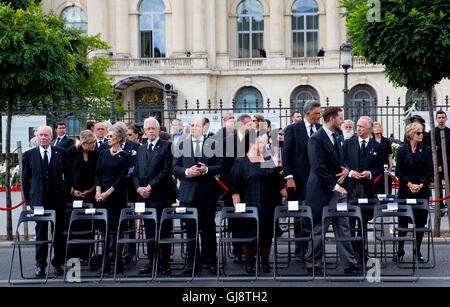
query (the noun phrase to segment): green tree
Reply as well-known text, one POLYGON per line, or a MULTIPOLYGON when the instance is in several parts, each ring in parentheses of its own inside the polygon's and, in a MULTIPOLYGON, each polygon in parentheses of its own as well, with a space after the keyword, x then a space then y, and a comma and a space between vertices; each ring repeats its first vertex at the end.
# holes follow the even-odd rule
MULTIPOLYGON (((431 95, 433 87, 443 79, 450 76, 450 59, 448 52, 450 45, 449 33, 450 29, 450 1, 446 0, 344 0, 340 0, 341 5, 346 9, 346 23, 349 38, 355 46, 354 52, 364 57, 370 63, 384 65, 386 74, 391 83, 397 87, 406 87, 411 90, 427 93, 427 99, 430 115, 430 126, 435 127, 431 95)), ((435 139, 435 130, 431 128, 431 140, 433 153, 434 175, 435 179, 439 178, 437 166, 437 157, 435 139)), ((435 235, 440 236, 440 229, 439 206, 436 206, 435 225, 435 235)), ((440 198, 439 180, 435 180, 436 188, 436 197, 440 198)))
POLYGON ((31 4, 31 1, 29 0, 0 0, 0 4, 11 4, 11 7, 17 10, 18 9, 26 10, 31 4))

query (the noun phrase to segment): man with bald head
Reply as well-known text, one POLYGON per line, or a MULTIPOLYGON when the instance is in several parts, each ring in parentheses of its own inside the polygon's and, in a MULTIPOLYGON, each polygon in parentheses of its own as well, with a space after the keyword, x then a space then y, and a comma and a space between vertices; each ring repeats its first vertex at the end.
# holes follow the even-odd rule
MULTIPOLYGON (((173 171, 176 177, 182 180, 178 197, 182 206, 197 208, 199 217, 199 229, 202 231, 201 236, 201 258, 208 267, 209 272, 215 276, 217 272, 216 257, 217 244, 216 239, 215 210, 217 197, 215 188, 216 184, 214 176, 219 174, 221 170, 221 159, 214 154, 216 143, 213 138, 205 138, 203 134, 204 122, 203 118, 199 116, 194 116, 190 122, 190 130, 191 136, 178 143, 174 148, 173 171)), ((199 266, 197 260, 197 267, 193 268, 194 244, 189 244, 187 250, 188 264, 185 270, 184 274, 193 274, 192 270, 198 270, 199 266)), ((190 222, 186 222, 188 238, 193 238, 195 234, 195 226, 190 222)))
MULTIPOLYGON (((43 207, 47 210, 56 210, 56 227, 54 235, 54 257, 51 262, 55 270, 56 275, 62 275, 65 255, 65 246, 63 234, 64 224, 64 212, 66 204, 67 188, 71 188, 72 185, 70 181, 71 176, 70 167, 67 155, 63 148, 51 146, 51 143, 53 135, 52 128, 47 126, 39 127, 37 135, 39 146, 29 150, 24 153, 23 162, 22 177, 23 183, 22 187, 26 202, 31 208, 38 207, 43 207)), ((36 277, 44 277, 47 264, 48 246, 45 244, 36 246, 36 264, 35 273, 36 277)), ((48 229, 47 222, 38 222, 36 225, 36 241, 47 240, 47 236, 48 229)))
POLYGON ((96 139, 96 144, 95 149, 99 151, 100 147, 105 143, 107 144, 107 140, 105 136, 106 136, 107 132, 108 132, 107 127, 103 122, 99 122, 101 123, 96 123, 94 126, 94 132, 96 139))

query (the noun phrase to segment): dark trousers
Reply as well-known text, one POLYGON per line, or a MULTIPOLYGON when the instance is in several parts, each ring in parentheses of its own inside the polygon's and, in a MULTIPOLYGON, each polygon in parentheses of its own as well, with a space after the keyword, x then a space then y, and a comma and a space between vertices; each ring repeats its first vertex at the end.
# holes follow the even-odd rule
MULTIPOLYGON (((164 244, 160 245, 159 256, 158 254, 159 259, 159 263, 161 266, 165 266, 169 264, 170 260, 170 244, 164 244)), ((144 222, 146 238, 155 238, 155 226, 153 222, 146 220, 144 222)), ((162 225, 160 238, 169 238, 171 235, 171 224, 167 221, 162 225)), ((155 250, 155 242, 151 242, 147 244, 147 251, 149 262, 152 263, 155 250)), ((157 208, 158 221, 160 221, 162 213, 164 207, 157 208)), ((158 230, 159 232, 159 225, 156 225, 158 230)))
MULTIPOLYGON (((360 198, 369 198, 365 192, 364 187, 362 183, 356 183, 355 185, 348 195, 348 200, 356 200, 360 198)), ((361 262, 362 259, 363 249, 364 247, 364 253, 367 258, 368 252, 367 245, 363 247, 362 242, 352 242, 352 247, 354 251, 355 255, 361 262)), ((362 220, 362 225, 357 228, 362 227, 364 233, 367 233, 367 226, 368 222, 373 218, 373 210, 361 209, 363 221, 362 220)), ((351 233, 353 237, 357 236, 361 236, 360 231, 356 231, 357 225, 357 219, 353 218, 350 218, 350 223, 351 233)))
MULTIPOLYGON (((53 266, 59 266, 64 264, 65 254, 65 242, 63 233, 64 225, 64 209, 55 209, 56 215, 56 219, 55 228, 53 250, 54 248, 54 256, 51 262, 53 266)), ((35 258, 36 262, 36 266, 43 268, 47 267, 48 249, 48 244, 42 244, 40 245, 36 245, 36 254, 35 258)), ((36 241, 43 241, 48 240, 48 222, 37 222, 35 227, 36 235, 36 241)))
MULTIPOLYGON (((243 254, 243 248, 241 243, 232 242, 233 250, 233 255, 238 256, 242 256, 243 254)), ((228 220, 228 225, 232 235, 234 238, 234 234, 239 226, 237 221, 234 221, 231 219, 228 220)), ((228 207, 234 207, 234 205, 232 199, 231 194, 229 194, 225 200, 225 205, 228 207)), ((231 186, 231 184, 227 184, 227 186, 231 186)))
MULTIPOLYGON (((199 221, 199 229, 201 241, 201 257, 204 264, 216 264, 217 260, 216 252, 217 252, 216 232, 215 215, 215 211, 216 203, 208 204, 200 203, 200 198, 197 192, 196 193, 193 203, 182 203, 183 206, 197 208, 199 221)), ((195 238, 195 223, 191 220, 186 220, 187 238, 195 238)), ((193 264, 194 256, 195 242, 187 246, 188 262, 191 266, 193 264)))

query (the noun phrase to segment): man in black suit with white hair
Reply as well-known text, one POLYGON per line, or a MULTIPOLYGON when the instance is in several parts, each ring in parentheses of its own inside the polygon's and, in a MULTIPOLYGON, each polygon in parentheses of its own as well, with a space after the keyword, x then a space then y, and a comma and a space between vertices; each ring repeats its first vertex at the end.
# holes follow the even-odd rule
MULTIPOLYGON (((64 212, 67 200, 67 188, 72 186, 70 179, 71 175, 70 167, 67 155, 64 149, 55 146, 51 146, 52 134, 52 128, 48 126, 41 126, 38 130, 37 135, 39 146, 24 152, 22 173, 23 191, 26 203, 32 208, 41 206, 48 210, 56 210, 56 227, 54 235, 54 257, 51 262, 55 269, 56 275, 62 275, 65 255, 65 246, 63 234, 64 224, 64 212)), ((35 273, 36 277, 41 277, 45 276, 45 269, 47 265, 48 245, 36 245, 36 264, 35 273)), ((48 234, 48 222, 38 222, 36 225, 36 241, 47 240, 48 234)))

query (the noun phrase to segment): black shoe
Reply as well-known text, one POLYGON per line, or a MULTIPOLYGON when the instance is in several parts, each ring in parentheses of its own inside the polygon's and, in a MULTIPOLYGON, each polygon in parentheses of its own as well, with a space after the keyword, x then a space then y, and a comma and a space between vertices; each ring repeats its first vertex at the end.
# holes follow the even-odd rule
POLYGON ((162 266, 158 269, 158 273, 161 275, 165 275, 166 276, 171 275, 172 272, 169 266, 165 265, 167 266, 162 266))
POLYGON ((397 255, 394 255, 393 258, 393 262, 402 261, 405 254, 405 251, 401 249, 400 248, 397 252, 397 255))
POLYGON ((139 275, 144 275, 151 274, 152 272, 152 265, 148 265, 143 268, 139 270, 139 275))
POLYGON ((55 274, 57 276, 62 276, 64 273, 64 271, 61 265, 56 265, 58 266, 54 266, 55 274))
MULTIPOLYGON (((314 267, 314 274, 317 275, 322 275, 323 273, 323 269, 320 267, 314 267)), ((308 267, 307 270, 308 274, 312 274, 313 273, 313 269, 312 267, 308 267)))
POLYGON ((362 268, 358 265, 354 265, 348 268, 344 269, 344 273, 347 274, 362 274, 362 268))
POLYGON ((214 264, 209 264, 208 266, 208 270, 210 274, 215 275, 217 275, 217 266, 214 264))
POLYGON ((418 262, 424 263, 422 262, 424 262, 424 258, 420 252, 418 254, 418 262))
POLYGON ((37 278, 41 278, 46 276, 45 270, 46 269, 39 266, 36 266, 35 269, 35 275, 37 278))
POLYGON ((243 260, 242 255, 236 255, 233 260, 234 263, 237 264, 242 264, 243 262, 243 260))

